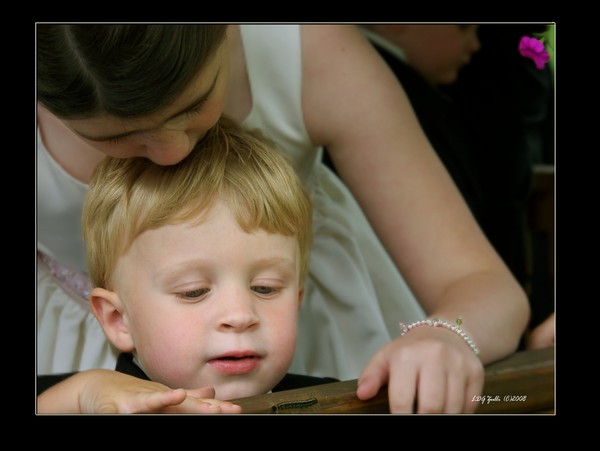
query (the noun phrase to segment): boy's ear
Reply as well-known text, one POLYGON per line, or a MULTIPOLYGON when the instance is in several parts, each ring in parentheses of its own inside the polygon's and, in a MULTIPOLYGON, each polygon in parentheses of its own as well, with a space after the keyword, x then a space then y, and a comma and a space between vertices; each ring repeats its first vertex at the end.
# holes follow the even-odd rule
POLYGON ((304 293, 305 291, 303 286, 299 292, 298 297, 298 307, 299 309, 301 305, 304 297, 304 293))
POLYGON ((113 345, 122 352, 132 352, 134 348, 133 340, 127 326, 127 322, 124 317, 125 311, 123 304, 116 293, 102 288, 95 288, 91 291, 90 298, 90 305, 93 313, 102 327, 106 336, 113 345))

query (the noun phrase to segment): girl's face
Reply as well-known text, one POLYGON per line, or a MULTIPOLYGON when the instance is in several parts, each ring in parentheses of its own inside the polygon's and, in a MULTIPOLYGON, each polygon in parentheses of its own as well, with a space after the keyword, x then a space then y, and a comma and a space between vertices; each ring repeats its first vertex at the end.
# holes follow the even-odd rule
POLYGON ((87 143, 107 155, 118 158, 145 157, 160 165, 173 165, 185 159, 197 142, 203 138, 208 130, 214 126, 223 112, 227 98, 229 82, 229 51, 226 39, 211 60, 172 105, 158 112, 142 118, 126 119, 103 115, 85 119, 63 121, 74 133, 87 143))

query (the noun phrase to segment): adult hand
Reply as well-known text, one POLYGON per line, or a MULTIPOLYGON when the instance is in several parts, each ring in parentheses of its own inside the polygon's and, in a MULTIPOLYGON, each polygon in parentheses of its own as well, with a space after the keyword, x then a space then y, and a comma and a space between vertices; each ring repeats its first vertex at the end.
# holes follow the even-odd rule
POLYGON ((548 318, 531 331, 527 339, 527 349, 539 349, 554 346, 555 340, 555 313, 552 313, 548 318))
POLYGON ((128 413, 241 413, 241 407, 228 402, 214 399, 215 392, 212 387, 193 389, 172 389, 160 383, 144 380, 115 371, 99 369, 83 371, 74 375, 50 388, 38 396, 38 413, 100 413, 105 414, 128 413))
POLYGON ((388 385, 390 413, 473 413, 479 404, 472 399, 477 395, 481 394, 484 380, 484 369, 480 360, 464 340, 454 332, 440 327, 420 326, 382 347, 370 360, 359 379, 357 393, 358 398, 364 400, 374 397, 382 386, 388 385))
POLYGON ((171 389, 160 383, 144 380, 117 372, 109 371, 104 371, 91 377, 83 388, 80 397, 80 404, 82 413, 208 413, 212 414, 223 413, 240 413, 242 408, 229 402, 214 399, 215 393, 213 387, 207 387, 190 390, 184 389, 171 389))

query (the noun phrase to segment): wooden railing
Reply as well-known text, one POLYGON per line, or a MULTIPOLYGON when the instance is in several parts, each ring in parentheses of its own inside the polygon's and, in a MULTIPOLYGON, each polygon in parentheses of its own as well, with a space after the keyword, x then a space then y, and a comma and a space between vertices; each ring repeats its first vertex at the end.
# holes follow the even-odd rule
MULTIPOLYGON (((503 360, 488 365, 485 369, 485 380, 483 394, 475 402, 479 403, 476 413, 487 414, 553 413, 555 408, 554 347, 540 350, 524 351, 516 353, 503 360)), ((374 414, 389 413, 388 395, 387 389, 383 389, 373 398, 367 401, 361 401, 356 396, 357 380, 351 380, 239 399, 231 401, 242 407, 243 413, 252 414, 374 414)))
POLYGON ((554 277, 554 242, 555 234, 554 219, 555 213, 554 209, 555 205, 555 173, 554 166, 550 165, 537 165, 533 167, 533 184, 528 206, 529 224, 530 228, 534 231, 541 231, 545 233, 547 237, 548 255, 548 271, 551 277, 554 277))

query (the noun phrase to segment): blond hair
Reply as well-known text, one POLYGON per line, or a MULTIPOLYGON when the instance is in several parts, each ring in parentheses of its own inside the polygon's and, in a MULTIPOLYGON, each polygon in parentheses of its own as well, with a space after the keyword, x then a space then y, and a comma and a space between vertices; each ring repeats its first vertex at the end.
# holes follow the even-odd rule
POLYGON ((310 200, 295 172, 285 158, 276 151, 274 145, 258 134, 245 131, 226 118, 221 118, 219 122, 181 163, 171 166, 159 166, 145 158, 118 159, 106 156, 95 169, 85 201, 82 222, 89 273, 94 287, 110 288, 110 279, 119 257, 127 252, 134 240, 144 231, 171 224, 178 224, 197 218, 200 223, 219 199, 228 204, 242 229, 247 232, 260 229, 273 233, 297 237, 300 254, 300 282, 306 278, 311 237, 312 209, 310 200))

